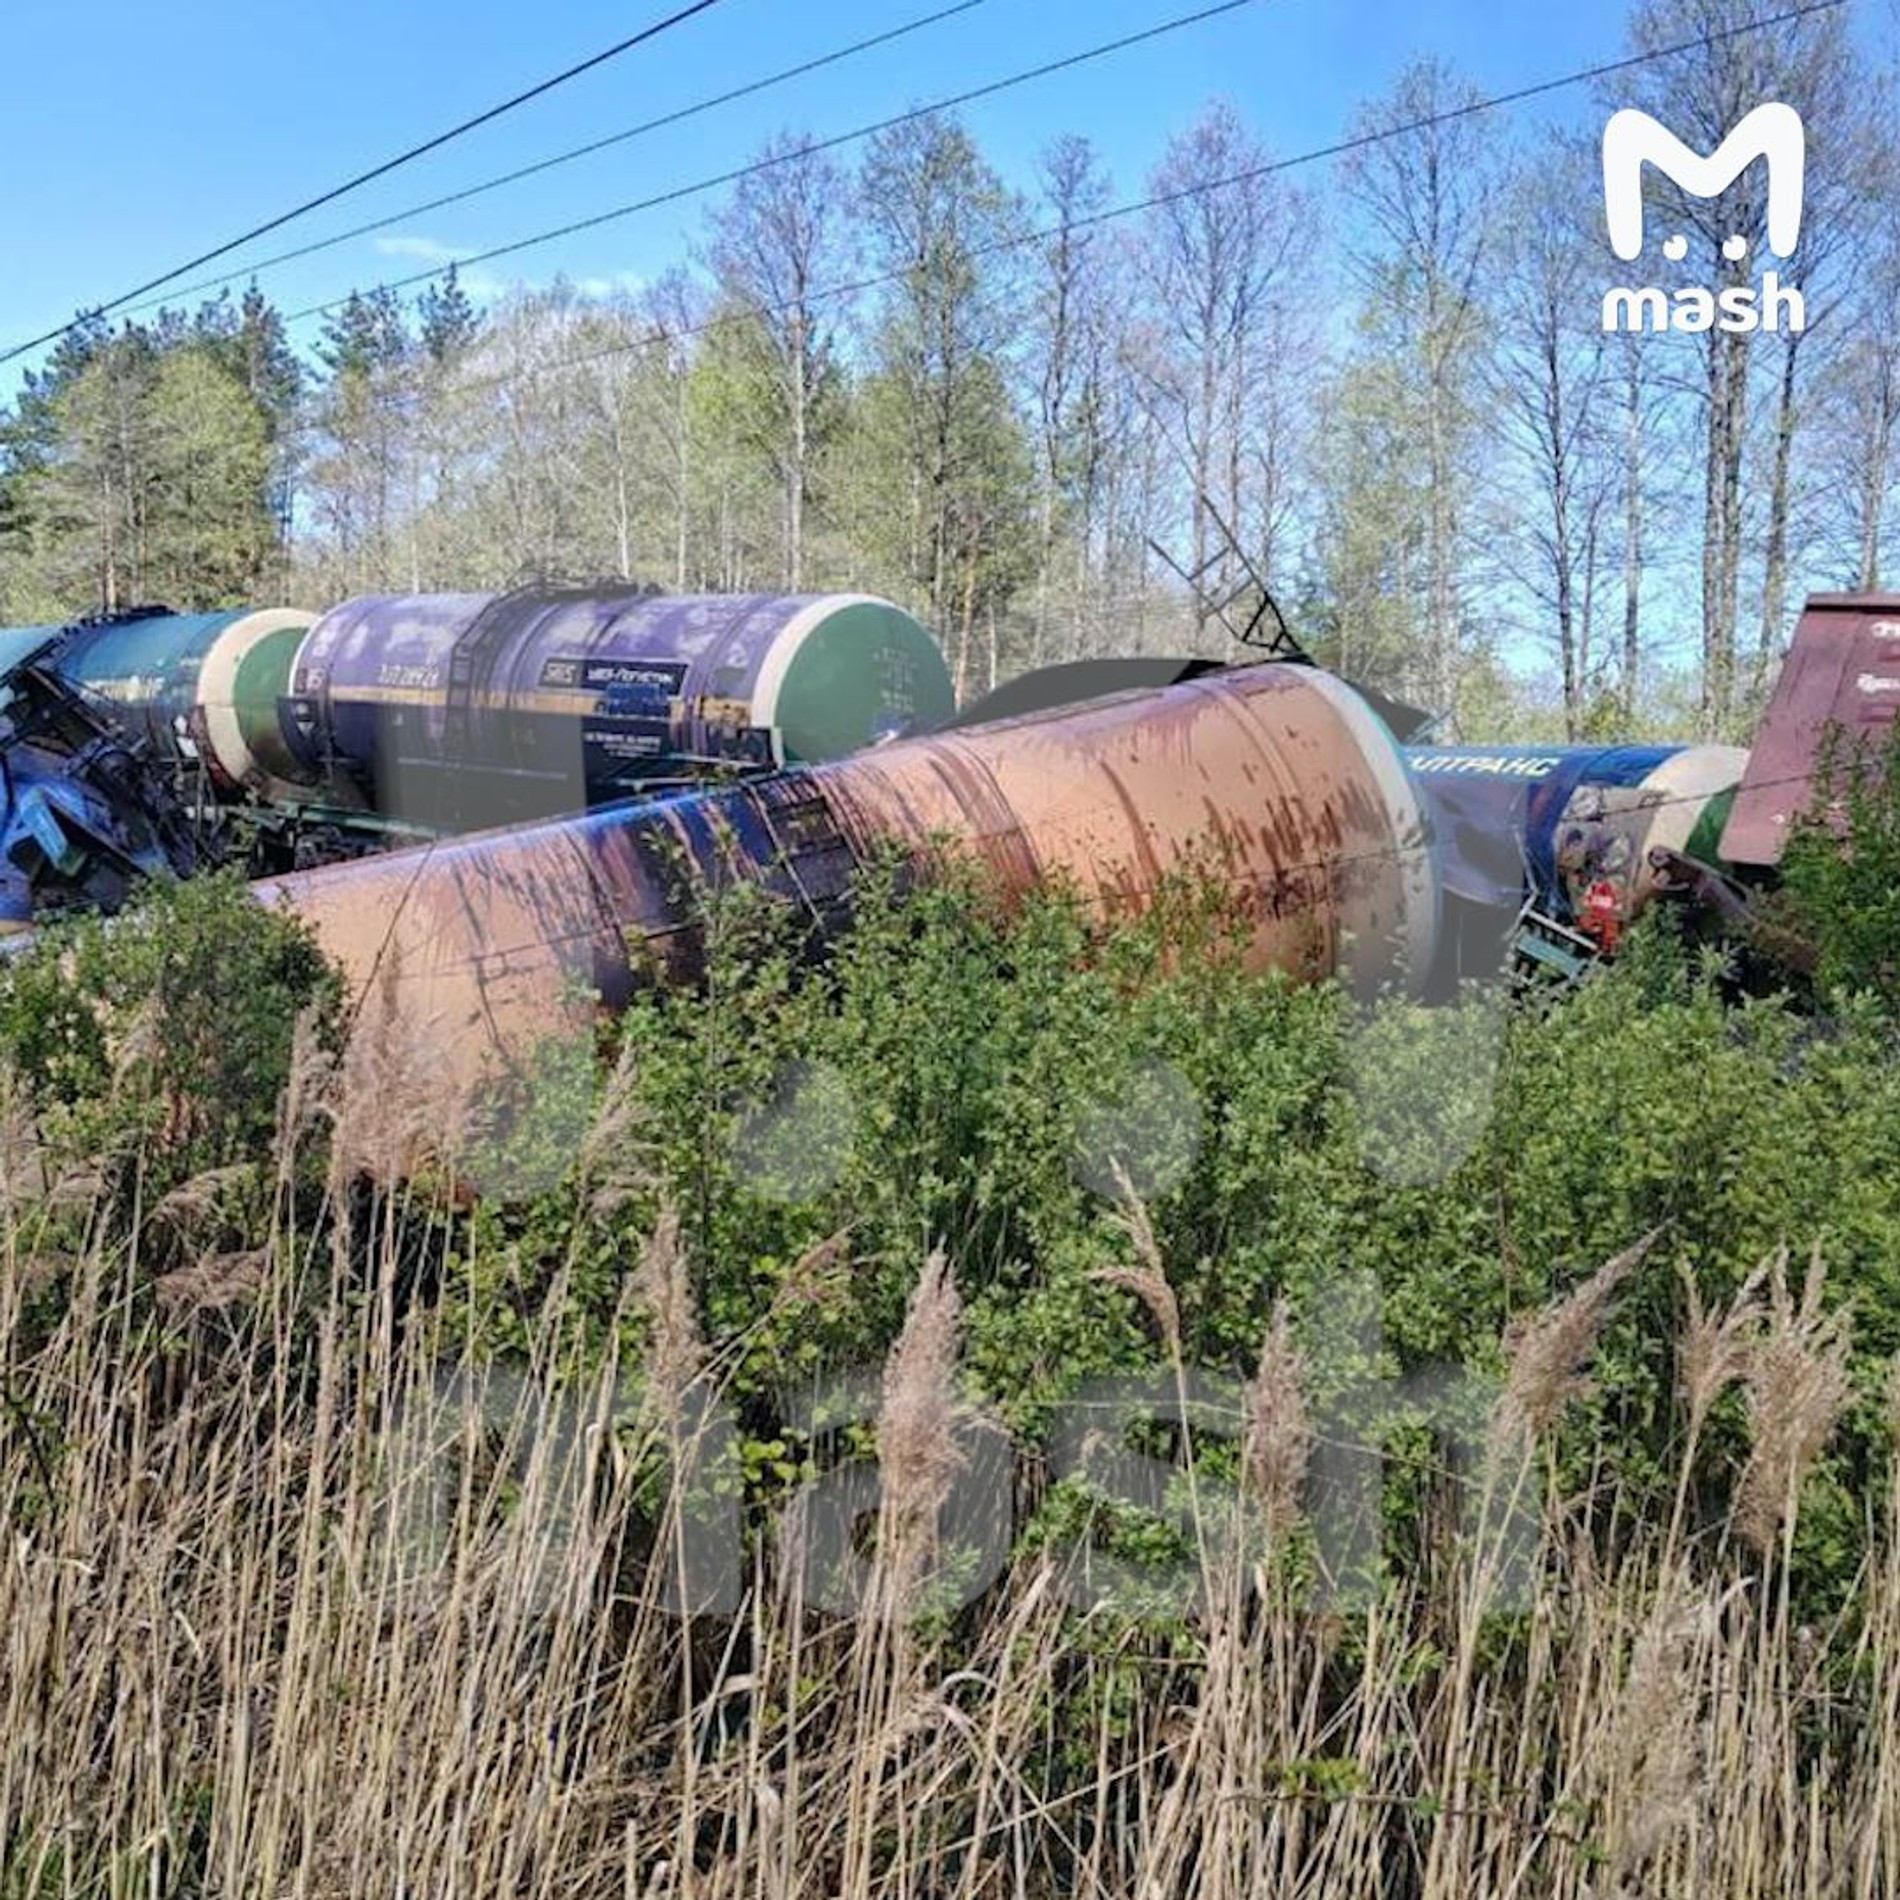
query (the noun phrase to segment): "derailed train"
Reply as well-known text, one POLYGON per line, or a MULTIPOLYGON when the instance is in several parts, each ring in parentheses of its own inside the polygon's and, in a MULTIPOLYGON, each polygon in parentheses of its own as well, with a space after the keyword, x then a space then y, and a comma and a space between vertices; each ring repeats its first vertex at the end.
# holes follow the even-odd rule
MULTIPOLYGON (((1789 837, 1802 821, 1838 822, 1842 813, 1817 805, 1823 756, 1880 761, 1900 709, 1900 596, 1812 596, 1806 604, 1752 748, 1719 745, 1416 749, 1409 762, 1429 806, 1443 902, 1480 946, 1489 941, 1484 920, 1509 919, 1509 948, 1518 959, 1574 971, 1584 959, 1614 952, 1629 921, 1659 898, 1687 904, 1717 929, 1746 930, 1761 894, 1773 884, 1789 837)), ((1783 956, 1803 952, 1783 939, 1783 956)))
POLYGON ((392 1004, 411 1025, 426 1024, 463 1080, 477 1081, 493 1052, 517 1059, 548 1035, 582 1033, 597 1002, 611 1008, 658 972, 690 977, 700 954, 698 890, 738 879, 791 899, 825 932, 844 919, 857 871, 887 851, 924 860, 944 842, 987 867, 1006 896, 1061 875, 1104 913, 1136 915, 1155 900, 1168 873, 1199 862, 1248 896, 1251 958, 1258 966, 1379 980, 1388 954, 1421 971, 1435 959, 1439 888, 1422 804, 1396 744, 1352 689, 1314 669, 1265 664, 1070 708, 896 741, 827 765, 788 770, 729 788, 675 795, 286 877, 261 893, 300 912, 376 1013, 392 1004))
POLYGON ((17 890, 108 903, 116 886, 78 875, 94 845, 136 869, 190 870, 209 813, 261 812, 286 868, 257 892, 304 915, 356 985, 426 1025, 470 1084, 660 972, 690 973, 696 953, 694 888, 736 877, 783 894, 826 930, 842 919, 855 873, 876 854, 925 858, 945 840, 987 863, 1007 892, 1066 876, 1105 912, 1139 912, 1180 866, 1207 867, 1247 904, 1257 965, 1425 988, 1496 967, 1502 945, 1570 970, 1613 948, 1627 921, 1662 894, 1743 907, 1804 805, 1824 727, 1871 729, 1893 714, 1900 601, 1850 597, 1810 603, 1756 753, 1721 747, 1443 748, 1405 744, 1377 701, 1310 665, 1270 661, 1092 697, 1089 677, 1066 676, 1034 711, 955 716, 949 676, 929 634, 890 604, 855 596, 681 600, 630 589, 536 591, 351 601, 325 615, 151 616, 101 627, 0 636, 29 655, 14 671, 5 857, 17 890), (50 698, 82 725, 63 760, 24 752, 50 698), (163 773, 193 786, 183 825, 149 789, 163 773))
POLYGON ((92 710, 97 731, 67 757, 21 754, 0 822, 0 921, 18 927, 67 900, 96 905, 138 873, 187 872, 207 856, 229 856, 234 815, 253 869, 284 869, 382 850, 393 844, 579 810, 655 789, 841 756, 896 732, 939 724, 953 711, 952 685, 937 646, 920 624, 888 603, 863 595, 668 597, 637 587, 352 599, 322 617, 281 609, 190 615, 144 610, 61 627, 0 629, 0 697, 12 698, 13 751, 49 697, 92 710), (156 841, 99 763, 115 741, 173 782, 175 810, 192 821, 156 841), (181 855, 176 842, 189 829, 195 848, 181 855))

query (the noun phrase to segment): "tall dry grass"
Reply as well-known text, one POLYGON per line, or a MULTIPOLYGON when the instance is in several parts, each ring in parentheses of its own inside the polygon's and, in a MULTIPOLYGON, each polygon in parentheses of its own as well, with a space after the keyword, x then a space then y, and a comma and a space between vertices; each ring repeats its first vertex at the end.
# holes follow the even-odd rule
MULTIPOLYGON (((53 1183, 11 1142, 0 1326, 0 1897, 107 1896, 812 1896, 1316 1896, 1886 1895, 1900 1879, 1900 1503, 1875 1527, 1848 1612, 1829 1628, 1795 1622, 1787 1577, 1804 1476, 1844 1403, 1845 1323, 1778 1257, 1722 1312, 1692 1303, 1681 1356, 1684 1460, 1703 1460, 1710 1408, 1735 1387, 1750 1429, 1725 1526, 1627 1523, 1607 1548, 1553 1483, 1545 1445, 1633 1256, 1518 1332, 1473 1520, 1414 1582, 1347 1608, 1312 1593, 1299 1560, 1315 1431, 1289 1316, 1264 1315, 1257 1373, 1245 1391, 1235 1486, 1196 1493, 1209 1515, 1244 1507, 1258 1536, 1199 1524, 1207 1588, 1172 1644, 1117 1613, 1072 1607, 1060 1556, 1028 1553, 959 1616, 929 1615, 939 1509, 968 1457, 955 1261, 926 1259, 878 1396, 882 1490, 856 1619, 817 1609, 769 1525, 745 1546, 734 1598, 703 1614, 680 1552, 714 1485, 654 1485, 686 1460, 729 1367, 699 1331, 679 1227, 665 1220, 628 1276, 653 1345, 642 1367, 573 1361, 555 1288, 537 1361, 500 1379, 391 1298, 402 1220, 352 1198, 340 1241, 280 1225, 247 1271, 201 1259, 152 1319, 140 1244, 100 1241, 51 1269, 34 1246, 53 1183), (32 1315, 49 1270, 73 1275, 51 1329, 32 1315), (1535 1548, 1507 1553, 1507 1528, 1529 1524, 1535 1548), (1506 1592, 1512 1555, 1530 1596, 1506 1592)), ((1141 1267, 1125 1276, 1178 1364, 1177 1307, 1151 1227, 1129 1206, 1141 1267)), ((306 1140, 325 1089, 339 1115, 393 1112, 380 1083, 357 1111, 313 1056, 285 1104, 283 1144, 306 1140)), ((169 1260, 195 1206, 188 1194, 164 1212, 169 1260)))

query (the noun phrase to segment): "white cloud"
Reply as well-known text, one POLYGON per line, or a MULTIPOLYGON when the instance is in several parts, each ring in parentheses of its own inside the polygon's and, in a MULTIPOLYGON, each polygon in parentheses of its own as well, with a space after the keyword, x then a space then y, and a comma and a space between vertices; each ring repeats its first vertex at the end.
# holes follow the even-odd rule
MULTIPOLYGON (((451 245, 425 235, 397 234, 373 238, 374 249, 380 256, 411 261, 438 271, 457 264, 474 253, 469 247, 451 245)), ((505 294, 509 286, 505 281, 480 270, 458 272, 458 281, 463 291, 477 303, 492 302, 505 294)))
POLYGON ((585 276, 575 280, 575 287, 581 294, 593 298, 603 298, 618 294, 633 294, 646 287, 647 279, 638 272, 624 270, 606 275, 585 276))
MULTIPOLYGON (((375 236, 372 241, 375 251, 382 257, 413 262, 427 269, 442 270, 473 255, 472 247, 453 245, 423 234, 398 234, 375 236)), ((571 279, 573 289, 585 297, 599 299, 636 293, 647 286, 648 279, 639 272, 625 270, 571 279)), ((457 274, 462 290, 477 303, 492 303, 512 291, 547 288, 540 280, 505 280, 478 269, 457 274)))
POLYGON ((375 250, 383 256, 412 259, 426 264, 445 266, 457 262, 471 254, 467 247, 455 247, 425 236, 400 234, 392 236, 378 236, 373 241, 375 250))

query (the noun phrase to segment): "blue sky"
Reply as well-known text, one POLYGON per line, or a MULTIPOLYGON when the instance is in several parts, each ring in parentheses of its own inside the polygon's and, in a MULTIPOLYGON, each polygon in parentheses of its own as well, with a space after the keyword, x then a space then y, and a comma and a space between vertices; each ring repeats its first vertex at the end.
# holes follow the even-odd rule
MULTIPOLYGON (((270 8, 227 0, 92 0, 80 30, 70 8, 15 0, 0 41, 9 75, 5 269, 0 272, 0 345, 25 339, 630 33, 668 10, 668 0, 525 6, 518 0, 327 0, 320 7, 270 8)), ((971 107, 964 117, 1005 174, 1026 183, 1039 148, 1059 130, 1092 136, 1114 169, 1118 197, 1134 196, 1166 141, 1212 94, 1227 94, 1280 153, 1325 143, 1419 51, 1448 57, 1486 90, 1503 90, 1613 56, 1620 48, 1623 0, 1525 8, 1491 0, 1254 0, 1240 11, 971 107)), ((288 310, 685 183, 744 161, 768 134, 787 127, 825 136, 1189 11, 1190 0, 1092 0, 1089 5, 987 0, 972 11, 845 63, 545 175, 266 273, 259 281, 288 310)), ((666 112, 933 10, 942 0, 723 0, 708 13, 237 255, 219 270, 325 235, 666 112)), ((705 202, 690 200, 518 255, 491 274, 541 283, 559 273, 598 284, 647 278, 682 257, 705 202)))

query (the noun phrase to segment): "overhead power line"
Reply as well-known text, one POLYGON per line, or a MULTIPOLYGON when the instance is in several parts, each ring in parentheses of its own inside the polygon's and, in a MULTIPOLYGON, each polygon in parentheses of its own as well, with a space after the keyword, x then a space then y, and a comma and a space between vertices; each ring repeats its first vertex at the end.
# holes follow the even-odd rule
POLYGON ((136 314, 175 299, 189 297, 255 278, 260 273, 322 252, 604 151, 836 64, 987 4, 989 0, 959 0, 899 25, 635 125, 333 235, 273 255, 224 274, 178 287, 163 298, 152 298, 130 305, 125 314, 136 314))
POLYGON ((60 338, 92 318, 109 313, 229 253, 420 158, 640 46, 718 5, 721 0, 690 0, 688 4, 614 44, 309 199, 91 309, 82 317, 0 353, 0 365, 60 338))
MULTIPOLYGON (((1077 67, 1254 4, 1256 0, 1218 0, 1214 3, 1112 41, 1098 42, 1079 51, 847 131, 801 144, 796 148, 460 258, 450 263, 376 284, 375 292, 396 292, 479 265, 759 175, 803 157, 855 143, 907 123, 956 108, 1077 67)), ((284 321, 293 323, 346 306, 354 292, 292 312, 284 321)))
MULTIPOLYGON (((1513 106, 1743 37, 1841 9, 1850 0, 1812 0, 1770 17, 1699 35, 1664 47, 1602 63, 1339 140, 1214 179, 1128 201, 1082 217, 1017 233, 972 247, 971 257, 985 257, 1024 247, 1343 156, 1441 125, 1513 106)), ((467 380, 458 386, 465 392, 504 387, 529 375, 555 373, 650 347, 657 342, 681 340, 814 303, 849 297, 904 281, 908 267, 812 290, 800 298, 750 304, 683 327, 656 326, 646 333, 532 367, 467 380)), ((335 306, 322 305, 295 314, 306 317, 335 306)))

